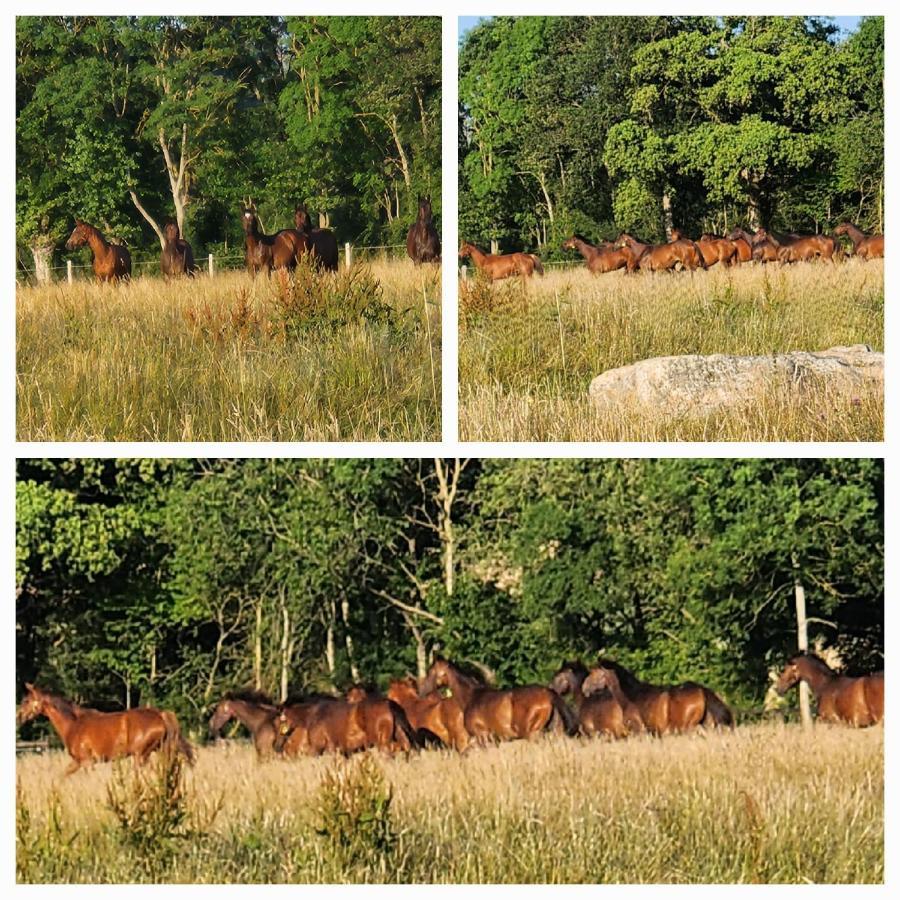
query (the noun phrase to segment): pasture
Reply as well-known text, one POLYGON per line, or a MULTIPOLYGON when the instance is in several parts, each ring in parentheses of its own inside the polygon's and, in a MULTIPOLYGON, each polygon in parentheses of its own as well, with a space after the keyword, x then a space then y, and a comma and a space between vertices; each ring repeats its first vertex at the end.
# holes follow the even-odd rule
POLYGON ((129 760, 60 778, 67 761, 61 752, 17 759, 17 879, 21 882, 555 882, 881 882, 883 878, 883 728, 859 730, 819 725, 808 735, 797 724, 740 725, 736 730, 613 742, 556 738, 511 743, 463 754, 434 750, 392 759, 369 753, 348 760, 325 758, 259 763, 250 745, 238 741, 199 748, 196 768, 173 774, 160 756, 139 776, 129 760))
POLYGON ((597 413, 586 398, 591 379, 609 369, 652 357, 680 354, 765 354, 864 343, 883 350, 884 263, 851 259, 840 264, 800 263, 790 266, 749 266, 693 272, 590 275, 583 266, 553 270, 524 284, 517 278, 491 285, 473 278, 460 284, 459 414, 461 439, 488 441, 645 441, 680 440, 727 441, 880 441, 883 434, 882 403, 837 404, 827 395, 796 401, 780 390, 726 414, 656 420, 623 408, 614 415, 597 413))
POLYGON ((302 441, 435 440, 440 438, 440 358, 441 302, 439 266, 416 267, 407 259, 374 261, 322 276, 301 265, 293 276, 284 271, 255 279, 242 271, 168 282, 158 277, 138 277, 121 286, 83 282, 17 287, 17 439, 24 441, 302 441))

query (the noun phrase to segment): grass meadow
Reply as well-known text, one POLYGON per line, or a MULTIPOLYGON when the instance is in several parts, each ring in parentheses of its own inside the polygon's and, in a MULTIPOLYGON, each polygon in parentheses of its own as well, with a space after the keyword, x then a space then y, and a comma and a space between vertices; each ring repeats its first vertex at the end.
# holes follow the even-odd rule
POLYGON ((476 278, 460 284, 459 414, 461 439, 488 441, 624 441, 713 440, 772 441, 881 441, 883 434, 883 404, 880 398, 841 403, 826 394, 796 400, 783 388, 722 414, 655 419, 624 406, 614 414, 597 412, 587 399, 590 380, 604 371, 652 357, 685 354, 765 354, 864 343, 883 351, 884 264, 850 259, 840 264, 802 263, 791 266, 747 266, 690 273, 591 274, 583 267, 552 270, 523 286, 517 278, 491 286, 476 278))
POLYGON ((414 267, 410 261, 382 260, 321 276, 302 266, 293 278, 283 273, 254 279, 242 270, 169 283, 158 277, 139 277, 122 287, 87 282, 17 287, 17 439, 24 441, 293 441, 440 440, 440 357, 441 303, 439 266, 414 267))
POLYGON ((350 759, 305 759, 258 763, 253 750, 243 742, 199 748, 196 768, 179 773, 162 755, 140 775, 128 760, 61 778, 66 761, 61 752, 17 759, 17 879, 22 882, 503 882, 507 883, 716 882, 882 882, 884 874, 883 731, 820 726, 808 735, 797 725, 767 723, 739 727, 736 731, 610 742, 556 738, 508 744, 459 755, 435 749, 391 760, 371 753, 350 759))

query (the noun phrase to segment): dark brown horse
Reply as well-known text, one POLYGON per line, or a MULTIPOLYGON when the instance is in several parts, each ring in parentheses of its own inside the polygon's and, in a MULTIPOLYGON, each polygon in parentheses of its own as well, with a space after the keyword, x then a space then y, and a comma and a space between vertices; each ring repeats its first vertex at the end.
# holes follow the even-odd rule
POLYGON ((152 753, 165 747, 170 747, 183 755, 193 764, 193 750, 181 733, 177 719, 173 713, 148 707, 109 713, 79 706, 63 698, 26 683, 26 693, 17 713, 17 724, 21 725, 39 716, 47 717, 58 734, 72 759, 64 774, 71 775, 82 766, 127 756, 134 756, 142 765, 152 753))
POLYGON ((753 257, 753 248, 752 246, 753 236, 739 228, 735 228, 725 236, 729 240, 735 245, 736 251, 736 262, 744 263, 752 261, 753 257))
POLYGON ((131 277, 131 258, 128 248, 108 242, 97 228, 76 218, 74 229, 65 245, 66 250, 73 250, 88 244, 92 253, 92 266, 94 274, 98 280, 112 282, 131 277))
POLYGON ((815 696, 817 703, 817 718, 824 722, 843 722, 856 727, 867 727, 883 721, 884 709, 884 671, 858 677, 847 677, 834 672, 821 658, 811 653, 797 655, 790 659, 775 685, 777 692, 782 695, 799 682, 806 681, 815 696))
POLYGON ((209 722, 210 735, 217 738, 223 726, 232 719, 236 719, 250 731, 257 754, 261 759, 273 754, 276 734, 275 720, 281 710, 264 695, 254 693, 228 695, 218 703, 209 722))
POLYGON ((197 270, 191 245, 181 237, 177 223, 171 221, 166 223, 163 230, 166 244, 161 253, 160 265, 163 275, 170 277, 186 275, 193 276, 197 270))
POLYGON ((632 733, 638 733, 644 731, 643 724, 635 707, 626 701, 624 704, 615 698, 609 689, 603 690, 599 687, 586 695, 583 688, 589 673, 585 666, 579 661, 565 663, 554 676, 550 686, 552 690, 561 696, 572 696, 575 707, 580 731, 586 736, 602 735, 623 738, 632 733))
POLYGON ((413 677, 391 681, 386 696, 402 707, 410 724, 417 734, 422 736, 433 735, 446 746, 461 752, 468 748, 469 736, 465 728, 463 709, 454 697, 445 697, 438 691, 434 691, 424 696, 419 696, 417 683, 413 677))
POLYGON ((628 267, 633 261, 631 250, 626 247, 618 248, 611 242, 605 242, 603 246, 596 246, 589 243, 576 236, 572 236, 561 245, 563 250, 576 250, 584 257, 588 270, 593 274, 604 274, 628 267))
POLYGON ((420 688, 420 694, 427 695, 433 691, 447 688, 463 709, 466 732, 477 742, 483 745, 490 740, 534 739, 546 731, 557 733, 572 732, 575 726, 570 713, 561 698, 548 688, 538 685, 521 686, 505 689, 491 688, 466 675, 451 663, 438 657, 432 664, 420 688))
POLYGON ((308 251, 315 265, 329 271, 338 271, 338 246, 335 234, 328 228, 312 228, 308 212, 304 206, 300 206, 295 209, 295 229, 306 237, 307 246, 302 252, 308 251))
POLYGON ((418 212, 416 221, 409 229, 406 243, 408 256, 418 265, 423 263, 440 262, 441 253, 439 236, 433 223, 431 202, 429 197, 420 196, 418 200, 418 212))
POLYGON ((867 235, 850 222, 843 222, 837 226, 834 232, 836 236, 846 235, 851 241, 853 245, 853 254, 867 260, 884 257, 884 235, 880 234, 867 235))
POLYGON ((673 732, 681 732, 700 726, 734 726, 733 714, 724 703, 712 690, 694 682, 688 682, 673 686, 662 686, 642 682, 622 666, 611 660, 601 659, 586 680, 583 689, 586 694, 593 686, 609 688, 615 697, 618 689, 622 696, 634 704, 647 731, 657 735, 673 732))
POLYGON ((481 271, 492 281, 504 279, 513 276, 520 276, 523 280, 532 276, 535 271, 540 275, 544 274, 542 263, 536 255, 520 252, 508 254, 489 254, 482 251, 477 247, 467 242, 462 242, 458 255, 460 259, 471 258, 477 269, 481 271))
POLYGON ((663 245, 650 245, 639 241, 627 233, 621 233, 615 243, 617 247, 627 246, 632 252, 634 260, 628 271, 634 271, 635 267, 645 270, 654 271, 674 270, 679 264, 685 269, 692 271, 698 268, 705 268, 705 264, 699 250, 694 242, 679 237, 675 240, 663 245))
POLYGON ((249 204, 242 209, 242 226, 245 233, 245 259, 247 268, 254 276, 260 271, 270 274, 273 269, 286 269, 293 270, 296 266, 298 255, 306 250, 308 244, 307 238, 295 229, 285 229, 273 235, 266 235, 261 232, 255 207, 249 204))

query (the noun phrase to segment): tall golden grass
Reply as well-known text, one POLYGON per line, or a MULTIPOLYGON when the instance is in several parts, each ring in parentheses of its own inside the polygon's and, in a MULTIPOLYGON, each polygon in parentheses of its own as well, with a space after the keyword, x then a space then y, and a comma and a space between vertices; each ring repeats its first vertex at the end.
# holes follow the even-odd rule
POLYGON ((490 286, 471 280, 460 287, 459 411, 461 439, 503 441, 642 440, 822 440, 835 441, 882 440, 884 407, 880 399, 837 403, 825 393, 799 399, 778 387, 760 401, 725 413, 672 420, 623 407, 614 413, 599 413, 586 398, 591 379, 604 371, 651 357, 684 354, 764 354, 862 343, 883 350, 884 275, 882 263, 850 260, 840 264, 806 263, 789 266, 747 266, 690 273, 658 273, 590 275, 583 267, 553 271, 522 286, 518 279, 490 286))
POLYGON ((463 755, 433 750, 403 758, 364 760, 305 759, 259 763, 247 744, 200 749, 196 768, 185 775, 186 809, 177 808, 191 833, 152 868, 140 859, 105 800, 109 779, 119 779, 132 762, 100 766, 62 781, 63 754, 17 760, 17 868, 20 881, 359 882, 879 882, 883 880, 883 731, 820 726, 808 735, 797 725, 748 725, 726 732, 610 742, 557 738, 508 744, 463 755))
POLYGON ((295 283, 278 276, 253 279, 243 271, 168 283, 157 277, 140 277, 121 287, 86 282, 17 288, 17 436, 19 440, 280 441, 424 440, 440 438, 440 270, 430 266, 416 268, 407 261, 377 261, 317 278, 299 268, 295 283))

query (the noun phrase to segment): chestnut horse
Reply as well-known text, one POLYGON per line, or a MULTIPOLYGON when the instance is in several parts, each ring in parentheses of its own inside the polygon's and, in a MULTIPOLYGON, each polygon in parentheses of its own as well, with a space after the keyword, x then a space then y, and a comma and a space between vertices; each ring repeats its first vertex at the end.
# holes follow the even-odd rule
POLYGON ((633 272, 636 267, 643 270, 656 271, 672 270, 680 263, 683 268, 692 271, 698 268, 706 268, 703 258, 695 243, 679 237, 669 243, 661 245, 650 245, 639 241, 627 233, 621 233, 615 243, 617 247, 627 246, 631 251, 634 259, 627 271, 633 272))
POLYGON ((846 235, 851 241, 853 245, 853 254, 867 260, 884 257, 884 235, 880 234, 867 235, 850 222, 841 222, 834 231, 835 236, 846 235))
POLYGON ((217 738, 223 726, 232 719, 236 719, 250 731, 258 757, 263 758, 271 755, 274 751, 274 744, 276 735, 275 720, 279 713, 279 708, 263 695, 255 693, 228 695, 216 705, 209 723, 210 736, 217 738))
POLYGON ((710 234, 703 234, 696 243, 703 257, 707 268, 719 263, 725 266, 734 266, 738 261, 737 248, 734 242, 729 239, 710 234))
POLYGON ((436 657, 420 687, 420 695, 426 695, 437 689, 449 688, 451 696, 458 701, 464 712, 465 729, 475 741, 483 745, 489 740, 534 739, 546 731, 557 733, 572 733, 576 728, 570 712, 561 698, 548 688, 538 685, 521 686, 505 689, 493 689, 466 675, 450 662, 436 657))
POLYGON ((312 228, 308 212, 304 206, 300 206, 295 209, 294 217, 296 230, 305 236, 307 244, 300 252, 308 251, 312 260, 317 266, 330 271, 338 271, 338 246, 335 234, 328 228, 312 228))
POLYGON ((98 229, 76 218, 74 229, 65 245, 66 250, 73 250, 88 244, 92 253, 92 266, 94 274, 98 280, 112 282, 131 277, 131 256, 126 247, 109 243, 98 229))
POLYGON ((461 752, 469 746, 469 735, 465 728, 463 709, 454 697, 445 697, 438 691, 434 691, 423 697, 419 696, 417 683, 413 677, 391 681, 387 693, 387 697, 402 707, 411 726, 420 737, 432 735, 447 747, 451 747, 461 752))
POLYGON ((524 279, 531 277, 535 271, 540 275, 544 274, 542 263, 536 255, 520 252, 508 254, 489 254, 482 251, 477 247, 467 242, 462 242, 458 255, 460 259, 471 258, 477 269, 483 272, 492 281, 498 280, 517 275, 524 279))
POLYGON ((391 752, 407 752, 414 747, 419 748, 421 744, 401 705, 361 685, 354 685, 347 691, 345 698, 348 703, 357 704, 361 712, 368 746, 391 752))
POLYGON ((419 196, 418 201, 418 212, 416 221, 409 229, 406 243, 408 256, 418 265, 423 263, 440 262, 441 253, 439 236, 433 223, 431 202, 429 197, 419 196))
POLYGON ((825 722, 843 722, 858 727, 870 726, 883 721, 884 709, 884 672, 880 671, 859 677, 851 677, 840 675, 832 670, 821 658, 811 653, 796 655, 788 661, 775 686, 780 696, 800 681, 806 681, 816 698, 818 719, 825 722))
POLYGON ((173 713, 147 707, 109 713, 81 707, 61 697, 26 683, 26 693, 17 713, 17 724, 21 725, 40 716, 46 716, 60 737, 72 760, 64 774, 69 776, 85 765, 133 755, 142 765, 154 751, 169 747, 181 753, 193 764, 193 749, 181 734, 177 719, 173 713))
POLYGON ((621 691, 621 696, 634 704, 647 731, 657 735, 673 732, 681 732, 700 726, 734 726, 733 714, 724 703, 712 690, 694 682, 688 682, 673 686, 660 686, 642 682, 622 666, 611 660, 601 659, 586 679, 583 689, 586 694, 593 687, 608 687, 615 697, 617 690, 621 691))
POLYGON ((165 246, 162 251, 160 261, 162 274, 168 277, 186 275, 193 276, 197 269, 195 263, 191 245, 181 237, 177 223, 171 221, 166 223, 163 230, 165 241, 165 246))
POLYGON ((739 228, 735 228, 725 236, 729 240, 735 245, 736 251, 736 262, 744 263, 752 261, 753 257, 753 251, 752 246, 753 236, 739 228))
POLYGON ((242 226, 245 233, 245 259, 247 268, 254 276, 261 270, 270 275, 272 269, 284 268, 291 270, 295 268, 298 255, 306 250, 308 243, 307 238, 297 230, 287 229, 280 231, 273 235, 266 235, 260 232, 255 206, 249 205, 242 209, 242 226))
POLYGON ((626 247, 617 249, 612 242, 606 242, 601 246, 591 245, 577 236, 573 236, 561 244, 563 250, 576 250, 584 257, 588 270, 593 274, 603 274, 627 267, 633 261, 631 250, 626 247))
POLYGON ((777 260, 784 263, 791 263, 801 261, 810 261, 814 259, 827 259, 832 261, 837 247, 835 239, 826 235, 799 235, 794 233, 782 234, 770 232, 763 228, 758 228, 757 235, 761 242, 767 242, 775 247, 777 260))
POLYGON ((623 738, 630 734, 644 731, 643 724, 633 704, 619 702, 609 690, 603 691, 599 689, 590 692, 589 696, 584 693, 583 686, 588 675, 588 669, 580 662, 574 661, 563 664, 554 676, 550 686, 552 690, 561 696, 571 695, 574 703, 581 733, 586 736, 607 735, 618 738, 623 738))

